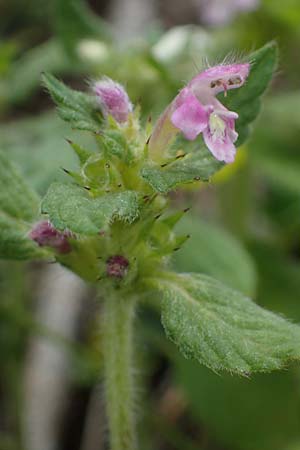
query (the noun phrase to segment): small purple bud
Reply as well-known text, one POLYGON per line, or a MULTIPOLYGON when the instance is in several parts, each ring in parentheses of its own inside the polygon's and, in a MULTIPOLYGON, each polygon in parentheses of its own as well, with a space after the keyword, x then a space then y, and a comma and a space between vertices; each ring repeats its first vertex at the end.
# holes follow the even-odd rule
POLYGON ((108 276, 117 278, 121 279, 125 277, 127 273, 129 264, 129 262, 124 256, 120 255, 115 255, 110 257, 107 261, 106 271, 108 276))
POLYGON ((45 246, 50 247, 57 251, 58 253, 63 254, 69 253, 72 249, 68 239, 72 235, 68 232, 61 232, 55 229, 52 224, 48 221, 42 221, 35 225, 35 227, 30 231, 29 237, 36 242, 39 246, 43 247, 45 246))
POLYGON ((105 116, 110 115, 114 118, 117 122, 122 123, 127 121, 129 113, 132 112, 133 108, 127 93, 122 85, 110 79, 105 77, 98 81, 94 82, 92 88, 100 103, 102 109, 105 116))

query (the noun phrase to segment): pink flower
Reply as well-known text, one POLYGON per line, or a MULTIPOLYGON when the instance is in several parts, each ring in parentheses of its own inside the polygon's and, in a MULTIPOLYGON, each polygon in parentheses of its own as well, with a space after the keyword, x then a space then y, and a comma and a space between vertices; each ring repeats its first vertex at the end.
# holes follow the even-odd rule
POLYGON ((92 88, 95 94, 99 100, 101 107, 105 116, 110 115, 114 118, 117 122, 122 123, 127 121, 129 113, 132 112, 133 107, 129 99, 128 95, 123 86, 109 78, 103 78, 93 84, 92 88))
POLYGON ((223 91, 226 95, 227 90, 234 89, 241 87, 245 82, 249 73, 250 65, 246 63, 242 64, 220 65, 208 69, 194 77, 188 85, 180 91, 180 92, 158 121, 149 143, 151 149, 155 152, 168 144, 176 134, 180 130, 188 140, 192 140, 196 139, 198 135, 202 133, 206 145, 216 159, 228 163, 233 162, 235 157, 236 149, 234 144, 238 137, 238 135, 235 130, 235 121, 238 117, 237 113, 228 110, 215 96, 223 91))
POLYGON ((70 237, 70 233, 66 232, 61 232, 55 229, 52 224, 48 221, 42 221, 35 225, 35 227, 30 231, 29 237, 37 243, 41 247, 45 246, 50 247, 57 251, 58 253, 63 254, 69 253, 72 249, 68 239, 70 237))

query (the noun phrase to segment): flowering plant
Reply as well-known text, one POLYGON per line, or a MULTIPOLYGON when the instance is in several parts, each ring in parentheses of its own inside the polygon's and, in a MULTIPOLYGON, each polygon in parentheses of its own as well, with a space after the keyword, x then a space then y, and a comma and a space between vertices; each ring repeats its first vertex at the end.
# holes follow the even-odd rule
POLYGON ((95 139, 98 150, 92 151, 69 140, 69 144, 78 157, 79 171, 65 170, 72 182, 52 184, 42 200, 31 190, 11 163, 0 153, 0 254, 2 258, 25 260, 35 259, 54 260, 65 266, 88 282, 96 284, 103 307, 102 324, 104 373, 111 450, 132 450, 138 446, 133 406, 135 399, 133 375, 134 313, 141 299, 150 302, 155 292, 159 295, 163 327, 167 335, 186 357, 195 359, 217 372, 225 370, 244 376, 280 368, 290 360, 300 358, 300 328, 280 317, 261 308, 242 294, 203 274, 171 272, 169 265, 173 252, 178 250, 190 236, 176 234, 175 225, 188 210, 169 212, 169 192, 187 183, 207 182, 223 165, 234 161, 237 147, 246 139, 250 124, 259 112, 261 96, 269 84, 276 66, 276 47, 272 42, 251 55, 247 61, 208 68, 194 78, 179 93, 152 127, 150 120, 143 127, 138 108, 133 107, 124 88, 116 82, 106 78, 93 82, 91 94, 72 90, 49 74, 43 74, 43 81, 57 105, 59 115, 75 129, 89 132, 95 139))

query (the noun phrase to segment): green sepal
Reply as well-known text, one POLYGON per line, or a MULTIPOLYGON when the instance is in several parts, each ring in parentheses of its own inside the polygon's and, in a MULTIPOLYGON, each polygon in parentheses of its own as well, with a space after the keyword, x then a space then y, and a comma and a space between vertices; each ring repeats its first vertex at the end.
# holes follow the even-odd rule
POLYGON ((115 130, 106 130, 105 133, 96 135, 96 139, 99 145, 100 149, 106 157, 110 157, 114 156, 121 159, 125 159, 127 153, 127 149, 128 145, 123 135, 119 131, 115 130))
POLYGON ((224 165, 216 160, 200 142, 198 150, 187 154, 184 158, 179 159, 163 167, 156 164, 149 164, 142 169, 141 174, 144 180, 156 191, 162 194, 165 194, 174 189, 179 185, 189 183, 200 181, 209 181, 210 177, 224 165))
POLYGON ((93 153, 89 151, 78 144, 68 139, 67 141, 70 145, 77 156, 81 165, 85 164, 86 162, 92 154, 93 153))
POLYGON ((139 215, 139 207, 138 194, 133 191, 125 191, 114 194, 106 194, 100 197, 94 198, 89 195, 87 191, 75 185, 70 184, 52 183, 42 202, 42 213, 49 215, 50 220, 54 227, 60 230, 68 229, 76 233, 88 235, 98 234, 102 230, 107 228, 113 221, 118 220, 130 223, 134 221, 139 215))

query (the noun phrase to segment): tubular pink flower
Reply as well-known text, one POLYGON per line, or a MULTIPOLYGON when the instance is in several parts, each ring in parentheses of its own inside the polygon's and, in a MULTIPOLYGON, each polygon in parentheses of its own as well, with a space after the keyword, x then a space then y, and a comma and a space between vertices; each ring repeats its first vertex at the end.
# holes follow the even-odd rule
POLYGON ((93 84, 92 88, 100 103, 102 109, 105 116, 110 115, 114 118, 117 122, 122 123, 127 121, 129 113, 132 112, 133 107, 130 101, 127 93, 122 85, 108 78, 103 78, 93 84))
POLYGON ((227 90, 236 89, 243 86, 248 76, 250 68, 250 64, 232 64, 230 65, 221 65, 210 68, 195 76, 186 87, 182 89, 178 95, 158 121, 149 143, 149 150, 156 153, 169 143, 180 130, 188 140, 195 140, 198 135, 202 133, 206 145, 216 159, 229 163, 233 162, 235 157, 236 149, 234 145, 239 135, 235 132, 235 121, 238 117, 237 113, 228 110, 215 96, 223 91, 226 96, 227 90))

